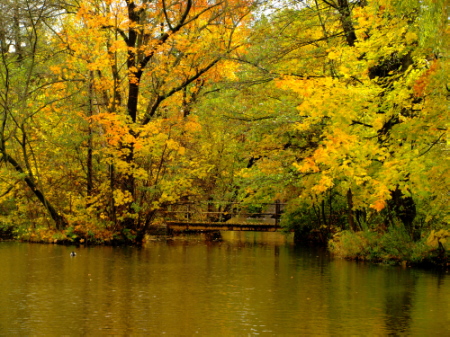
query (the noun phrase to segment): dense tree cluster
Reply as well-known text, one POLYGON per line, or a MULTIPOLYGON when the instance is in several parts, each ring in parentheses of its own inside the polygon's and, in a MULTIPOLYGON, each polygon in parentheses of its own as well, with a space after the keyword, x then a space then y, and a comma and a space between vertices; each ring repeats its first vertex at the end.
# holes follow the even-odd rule
POLYGON ((343 228, 352 232, 381 231, 402 227, 409 238, 417 241, 432 230, 442 230, 442 241, 448 228, 448 124, 448 18, 445 0, 421 1, 374 0, 370 1, 324 0, 261 2, 249 0, 208 1, 204 0, 171 1, 93 0, 85 1, 19 0, 1 2, 2 20, 0 31, 0 206, 2 225, 14 228, 17 237, 34 240, 142 241, 149 226, 159 221, 169 206, 185 202, 244 201, 256 204, 280 199, 288 204, 283 222, 299 232, 319 232, 326 237, 343 228))

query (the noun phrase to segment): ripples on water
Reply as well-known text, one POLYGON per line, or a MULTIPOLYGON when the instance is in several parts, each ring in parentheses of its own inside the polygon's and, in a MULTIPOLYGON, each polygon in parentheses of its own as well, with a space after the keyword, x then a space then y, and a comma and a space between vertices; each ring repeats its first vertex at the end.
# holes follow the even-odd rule
POLYGON ((187 336, 193 335, 214 336, 281 335, 293 336, 364 335, 370 336, 387 335, 450 336, 450 283, 448 275, 427 271, 378 266, 332 259, 322 250, 294 246, 279 233, 225 233, 223 242, 205 242, 199 237, 191 237, 188 241, 150 242, 144 248, 76 247, 77 257, 69 257, 74 247, 17 243, 0 243, 0 335, 149 335, 166 335, 187 336))

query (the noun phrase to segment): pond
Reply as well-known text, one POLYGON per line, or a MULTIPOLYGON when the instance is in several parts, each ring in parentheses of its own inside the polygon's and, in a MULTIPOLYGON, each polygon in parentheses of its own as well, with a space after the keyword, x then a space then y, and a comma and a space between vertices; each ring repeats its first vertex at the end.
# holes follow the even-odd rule
POLYGON ((290 239, 278 233, 226 232, 222 242, 206 242, 201 236, 192 236, 185 240, 151 241, 144 248, 128 247, 77 247, 6 242, 0 242, 0 335, 171 335, 182 336, 201 335, 205 336, 302 335, 324 336, 335 335, 367 335, 450 336, 450 278, 448 274, 407 268, 380 266, 333 259, 323 250, 293 245, 290 239), (70 257, 71 250, 76 250, 77 256, 70 257))

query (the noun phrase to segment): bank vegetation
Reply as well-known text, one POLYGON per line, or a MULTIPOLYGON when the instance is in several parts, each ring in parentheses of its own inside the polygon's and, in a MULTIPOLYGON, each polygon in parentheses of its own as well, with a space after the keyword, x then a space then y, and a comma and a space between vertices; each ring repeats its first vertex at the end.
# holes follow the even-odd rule
POLYGON ((324 243, 338 256, 365 260, 419 263, 426 260, 448 264, 449 217, 448 104, 449 91, 448 4, 442 0, 354 0, 260 1, 148 0, 18 0, 1 2, 0 41, 0 219, 3 232, 19 240, 48 242, 141 244, 150 228, 164 225, 164 211, 178 204, 204 202, 241 202, 259 204, 278 200, 288 204, 282 219, 284 227, 296 230, 296 239, 324 243))

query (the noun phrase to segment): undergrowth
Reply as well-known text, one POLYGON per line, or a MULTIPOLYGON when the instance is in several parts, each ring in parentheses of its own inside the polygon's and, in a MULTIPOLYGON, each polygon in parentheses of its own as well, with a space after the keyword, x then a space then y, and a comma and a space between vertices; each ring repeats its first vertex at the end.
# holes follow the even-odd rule
POLYGON ((391 264, 407 264, 411 265, 430 264, 445 266, 446 267, 450 265, 450 260, 448 250, 450 245, 447 239, 450 237, 450 231, 445 229, 437 231, 433 230, 423 235, 421 239, 417 241, 413 241, 403 228, 392 228, 387 231, 381 233, 370 231, 351 232, 346 230, 336 233, 329 242, 329 249, 335 256, 348 259, 361 260, 391 264))

